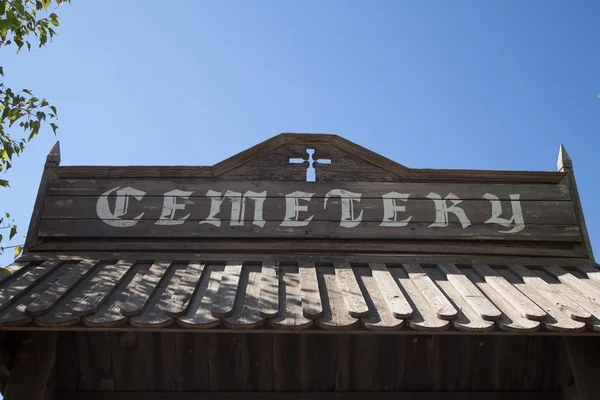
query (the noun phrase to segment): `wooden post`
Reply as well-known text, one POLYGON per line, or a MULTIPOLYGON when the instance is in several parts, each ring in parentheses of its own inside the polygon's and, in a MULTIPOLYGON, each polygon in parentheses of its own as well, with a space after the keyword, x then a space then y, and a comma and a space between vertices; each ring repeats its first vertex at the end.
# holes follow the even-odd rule
POLYGON ((10 374, 4 395, 4 400, 44 400, 48 381, 55 362, 57 332, 38 332, 28 331, 22 333, 22 339, 17 346, 11 365, 10 374))
POLYGON ((557 163, 558 171, 567 173, 561 182, 562 184, 566 184, 569 188, 574 206, 577 219, 583 241, 582 252, 587 255, 589 259, 594 260, 593 252, 587 229, 579 195, 575 178, 572 161, 563 145, 561 143, 557 163))
POLYGON ((23 254, 27 254, 35 244, 42 211, 48 190, 53 181, 57 178, 57 174, 53 171, 53 167, 59 166, 61 159, 59 142, 57 141, 49 153, 46 160, 40 184, 34 206, 23 250, 23 254))
POLYGON ((565 343, 571 367, 575 382, 577 397, 578 400, 595 400, 600 398, 600 338, 593 336, 572 336, 570 337, 565 337, 565 343))

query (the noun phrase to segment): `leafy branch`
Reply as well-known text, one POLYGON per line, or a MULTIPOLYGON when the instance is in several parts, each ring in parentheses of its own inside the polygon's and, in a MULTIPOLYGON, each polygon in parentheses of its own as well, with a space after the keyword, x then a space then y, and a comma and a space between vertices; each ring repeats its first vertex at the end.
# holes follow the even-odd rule
MULTIPOLYGON (((58 127, 54 122, 57 118, 57 110, 44 98, 38 98, 28 89, 16 91, 4 85, 4 69, 0 65, 0 172, 7 172, 12 166, 13 158, 21 155, 29 141, 36 137, 39 133, 42 126, 48 123, 55 135, 58 127), (20 131, 23 136, 17 139, 11 136, 12 131, 20 131)), ((32 42, 40 48, 50 41, 57 32, 53 29, 59 26, 58 16, 53 12, 49 13, 49 7, 53 4, 57 7, 65 3, 70 3, 70 0, 0 0, 0 47, 15 47, 18 54, 25 46, 29 52, 32 46, 32 42)), ((0 228, 10 229, 8 240, 12 239, 17 233, 17 227, 9 214, 5 213, 6 217, 0 219, 0 228)), ((8 246, 1 246, 4 237, 0 234, 0 255, 6 249, 15 248, 15 258, 20 254, 22 249, 21 245, 8 246)), ((9 182, 5 179, 0 179, 0 187, 9 188, 9 182)))

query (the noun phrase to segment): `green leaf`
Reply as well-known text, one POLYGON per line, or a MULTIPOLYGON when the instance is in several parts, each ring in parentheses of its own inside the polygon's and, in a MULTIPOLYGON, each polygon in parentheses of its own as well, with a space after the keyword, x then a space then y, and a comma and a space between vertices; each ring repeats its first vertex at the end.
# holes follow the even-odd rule
POLYGON ((0 66, 0 75, 3 76, 4 76, 3 68, 4 67, 0 66))
POLYGON ((0 179, 0 186, 3 187, 9 187, 9 182, 6 180, 0 179))
POLYGON ((11 228, 9 236, 9 240, 10 240, 16 235, 17 231, 17 226, 15 225, 14 224, 11 228))
POLYGON ((16 246, 14 250, 14 257, 16 258, 21 254, 22 250, 22 246, 16 246))
POLYGON ((6 218, 10 218, 10 214, 7 212, 5 213, 6 217, 6 218))
POLYGON ((0 274, 9 275, 13 274, 11 272, 11 271, 5 268, 0 268, 0 274))

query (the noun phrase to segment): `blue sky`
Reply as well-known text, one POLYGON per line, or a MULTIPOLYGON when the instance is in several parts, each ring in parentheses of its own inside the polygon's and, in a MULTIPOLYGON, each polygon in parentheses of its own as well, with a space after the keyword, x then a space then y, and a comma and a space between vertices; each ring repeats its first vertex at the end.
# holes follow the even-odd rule
MULTIPOLYGON (((32 210, 45 156, 57 138, 61 141, 63 165, 211 165, 280 132, 335 133, 410 167, 555 171, 559 144, 563 143, 573 159, 586 218, 596 253, 600 255, 600 212, 594 208, 600 192, 597 182, 600 116, 600 54, 598 50, 600 2, 469 1, 193 1, 122 0, 102 1, 74 0, 71 6, 61 7, 59 35, 46 48, 16 55, 10 50, 1 50, 7 86, 30 89, 48 98, 59 110, 59 135, 55 138, 48 129, 30 145, 9 174, 12 188, 2 192, 1 210, 10 210, 24 233, 32 210)), ((10 254, 2 256, 3 265, 11 260, 10 254)))

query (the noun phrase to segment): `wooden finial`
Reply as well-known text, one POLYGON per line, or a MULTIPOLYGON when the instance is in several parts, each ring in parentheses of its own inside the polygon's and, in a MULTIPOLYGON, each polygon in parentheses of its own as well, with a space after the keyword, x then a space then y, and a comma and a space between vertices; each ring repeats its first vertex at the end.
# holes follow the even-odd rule
POLYGON ((573 168, 572 161, 566 150, 562 144, 561 143, 560 147, 558 159, 557 163, 557 167, 559 172, 566 172, 566 170, 570 170, 573 168))
POLYGON ((60 150, 60 144, 58 140, 49 153, 46 160, 46 163, 50 163, 54 164, 59 167, 61 159, 60 150))

